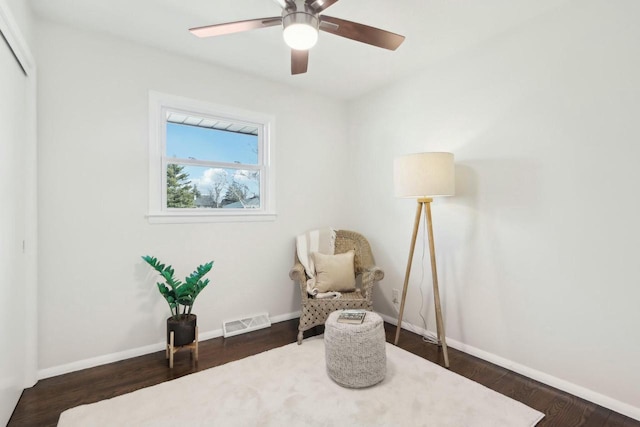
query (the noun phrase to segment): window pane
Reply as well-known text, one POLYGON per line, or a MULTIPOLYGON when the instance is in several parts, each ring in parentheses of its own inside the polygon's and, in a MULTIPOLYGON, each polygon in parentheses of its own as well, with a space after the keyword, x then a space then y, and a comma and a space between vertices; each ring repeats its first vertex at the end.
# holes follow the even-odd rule
MULTIPOLYGON (((254 135, 182 124, 167 122, 166 127, 166 156, 168 157, 243 164, 258 165, 258 136, 254 135)), ((244 128, 240 124, 229 129, 244 128)))
POLYGON ((215 168, 174 164, 168 164, 167 169, 167 208, 207 208, 220 209, 224 208, 243 209, 260 209, 260 172, 252 170, 215 168))

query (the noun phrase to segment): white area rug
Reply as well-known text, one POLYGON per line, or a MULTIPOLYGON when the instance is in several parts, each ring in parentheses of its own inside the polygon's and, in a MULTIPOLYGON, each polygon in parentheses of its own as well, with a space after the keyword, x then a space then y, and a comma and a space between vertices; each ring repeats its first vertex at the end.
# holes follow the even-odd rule
POLYGON ((387 376, 383 382, 370 388, 357 390, 342 388, 326 376, 324 346, 321 336, 304 340, 302 345, 292 344, 237 361, 107 400, 70 409, 61 414, 59 426, 244 426, 468 426, 507 427, 533 426, 545 416, 538 411, 392 345, 387 344, 387 376))

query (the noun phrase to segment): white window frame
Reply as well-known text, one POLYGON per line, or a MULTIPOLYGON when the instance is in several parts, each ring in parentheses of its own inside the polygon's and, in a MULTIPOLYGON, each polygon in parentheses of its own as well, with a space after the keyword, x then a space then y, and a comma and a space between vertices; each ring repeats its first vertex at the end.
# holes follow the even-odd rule
MULTIPOLYGON (((272 136, 275 131, 275 120, 273 116, 162 93, 150 90, 149 95, 149 211, 147 217, 150 223, 183 223, 216 222, 271 221, 276 220, 275 199, 275 184, 274 161, 272 154, 274 150, 274 141, 272 136), (252 169, 260 171, 260 197, 261 207, 256 209, 167 208, 166 203, 166 168, 168 163, 172 163, 171 158, 166 156, 166 124, 167 112, 174 112, 258 126, 258 165, 252 169)), ((237 168, 238 165, 220 163, 221 167, 237 168)), ((189 163, 194 166, 203 166, 197 160, 189 163)), ((181 159, 180 164, 184 163, 181 159)))

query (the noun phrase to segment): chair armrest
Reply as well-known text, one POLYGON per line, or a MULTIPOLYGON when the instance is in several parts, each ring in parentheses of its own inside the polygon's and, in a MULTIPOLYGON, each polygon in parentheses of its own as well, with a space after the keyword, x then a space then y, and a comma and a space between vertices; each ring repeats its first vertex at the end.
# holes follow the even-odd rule
POLYGON ((306 281, 305 273, 304 268, 301 263, 298 262, 290 269, 289 276, 292 280, 297 281, 306 281))
POLYGON ((364 269, 363 269, 362 273, 363 275, 368 274, 371 276, 373 281, 379 281, 383 279, 384 277, 384 272, 380 267, 376 266, 369 266, 368 268, 364 269))
POLYGON ((377 266, 371 265, 361 271, 362 275, 362 286, 365 293, 365 298, 370 300, 372 296, 372 292, 374 284, 384 278, 384 271, 377 266))
POLYGON ((306 287, 306 281, 307 281, 305 272, 304 268, 301 263, 298 262, 290 269, 289 276, 296 284, 298 284, 301 292, 301 296, 303 300, 308 298, 306 287))

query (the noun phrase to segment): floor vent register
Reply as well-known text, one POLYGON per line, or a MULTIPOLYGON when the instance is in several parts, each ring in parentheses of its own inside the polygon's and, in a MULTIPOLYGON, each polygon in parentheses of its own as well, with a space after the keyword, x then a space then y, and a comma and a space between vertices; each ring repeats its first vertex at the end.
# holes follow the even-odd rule
POLYGON ((223 335, 225 338, 260 329, 269 327, 272 325, 267 312, 259 314, 239 319, 224 321, 223 324, 223 335))

